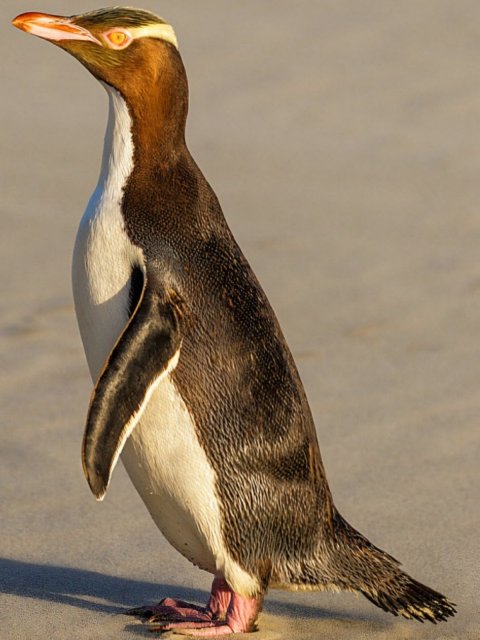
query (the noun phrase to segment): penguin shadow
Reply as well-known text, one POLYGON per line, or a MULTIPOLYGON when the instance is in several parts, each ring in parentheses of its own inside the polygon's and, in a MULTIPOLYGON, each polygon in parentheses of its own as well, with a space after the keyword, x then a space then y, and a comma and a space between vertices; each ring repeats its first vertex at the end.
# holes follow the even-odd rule
MULTIPOLYGON (((58 603, 107 614, 123 614, 130 607, 156 602, 166 595, 170 595, 174 592, 177 597, 201 601, 209 596, 203 591, 165 584, 149 582, 107 575, 98 572, 62 566, 38 564, 3 558, 0 558, 0 594, 7 594, 58 603)), ((124 621, 129 622, 127 616, 124 621)))
MULTIPOLYGON (((158 602, 163 597, 170 596, 203 604, 207 602, 209 595, 206 591, 174 585, 136 580, 129 578, 112 576, 98 572, 63 566, 30 563, 6 558, 0 558, 0 593, 58 603, 109 615, 124 614, 129 607, 158 602)), ((364 624, 372 629, 372 618, 357 615, 300 603, 280 601, 272 593, 266 599, 262 617, 277 618, 278 622, 275 626, 283 627, 282 619, 328 621, 338 624, 364 624)), ((134 635, 153 637, 148 631, 148 625, 133 623, 133 619, 125 616, 125 628, 134 635)), ((385 626, 376 620, 373 625, 378 629, 385 626)))

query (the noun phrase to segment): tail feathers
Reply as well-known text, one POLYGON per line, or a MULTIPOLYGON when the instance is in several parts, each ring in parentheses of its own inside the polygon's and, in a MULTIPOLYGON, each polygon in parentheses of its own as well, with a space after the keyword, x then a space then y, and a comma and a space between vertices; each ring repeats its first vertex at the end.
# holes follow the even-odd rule
POLYGON ((376 547, 344 520, 339 514, 335 513, 333 517, 334 535, 332 554, 332 561, 340 575, 339 586, 360 592, 375 605, 396 616, 401 615, 409 619, 415 619, 422 622, 426 620, 433 622, 445 621, 456 613, 455 605, 441 594, 418 582, 400 569, 400 563, 391 556, 376 547))
POLYGON ((421 622, 427 620, 435 624, 441 621, 445 621, 456 613, 455 605, 441 594, 418 582, 403 572, 399 571, 398 575, 386 583, 380 585, 375 589, 362 590, 363 595, 374 604, 395 616, 400 615, 409 619, 415 619, 421 622))

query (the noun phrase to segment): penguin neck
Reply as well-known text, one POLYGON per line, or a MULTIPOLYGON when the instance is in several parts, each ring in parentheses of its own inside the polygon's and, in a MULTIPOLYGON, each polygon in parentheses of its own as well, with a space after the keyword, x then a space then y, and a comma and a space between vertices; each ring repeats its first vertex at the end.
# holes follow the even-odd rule
POLYGON ((186 149, 185 138, 185 130, 188 107, 188 89, 185 72, 179 56, 171 56, 167 63, 158 72, 157 76, 145 85, 129 88, 125 98, 132 121, 131 130, 134 149, 134 161, 135 169, 142 173, 152 173, 157 177, 174 165, 186 149))
POLYGON ((186 109, 176 109, 164 101, 157 102, 153 99, 147 102, 140 103, 126 100, 121 93, 110 85, 102 82, 107 92, 109 100, 108 121, 105 135, 101 170, 97 188, 119 202, 127 181, 134 169, 139 172, 150 174, 154 173, 157 179, 162 172, 168 170, 178 159, 186 149, 185 134, 186 109))

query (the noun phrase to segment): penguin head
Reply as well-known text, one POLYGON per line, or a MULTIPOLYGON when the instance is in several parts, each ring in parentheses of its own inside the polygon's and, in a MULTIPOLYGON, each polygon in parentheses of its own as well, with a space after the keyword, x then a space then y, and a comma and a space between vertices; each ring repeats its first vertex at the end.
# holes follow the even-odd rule
POLYGON ((118 90, 126 97, 132 90, 140 93, 157 80, 173 58, 179 58, 177 41, 173 28, 161 18, 150 12, 138 9, 123 7, 112 7, 68 17, 38 13, 23 13, 13 19, 12 24, 22 30, 47 40, 65 50, 76 58, 97 78, 118 90))

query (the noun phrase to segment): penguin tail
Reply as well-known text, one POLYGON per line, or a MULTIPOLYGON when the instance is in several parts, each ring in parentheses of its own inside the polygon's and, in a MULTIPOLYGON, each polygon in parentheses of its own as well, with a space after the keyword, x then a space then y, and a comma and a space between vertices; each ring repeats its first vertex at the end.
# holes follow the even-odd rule
POLYGON ((374 545, 366 538, 352 527, 336 512, 333 516, 333 535, 330 559, 330 565, 337 579, 334 581, 339 588, 360 592, 370 601, 385 611, 422 622, 427 620, 433 623, 446 620, 456 614, 455 604, 439 593, 415 580, 400 569, 400 563, 394 558, 374 545))

